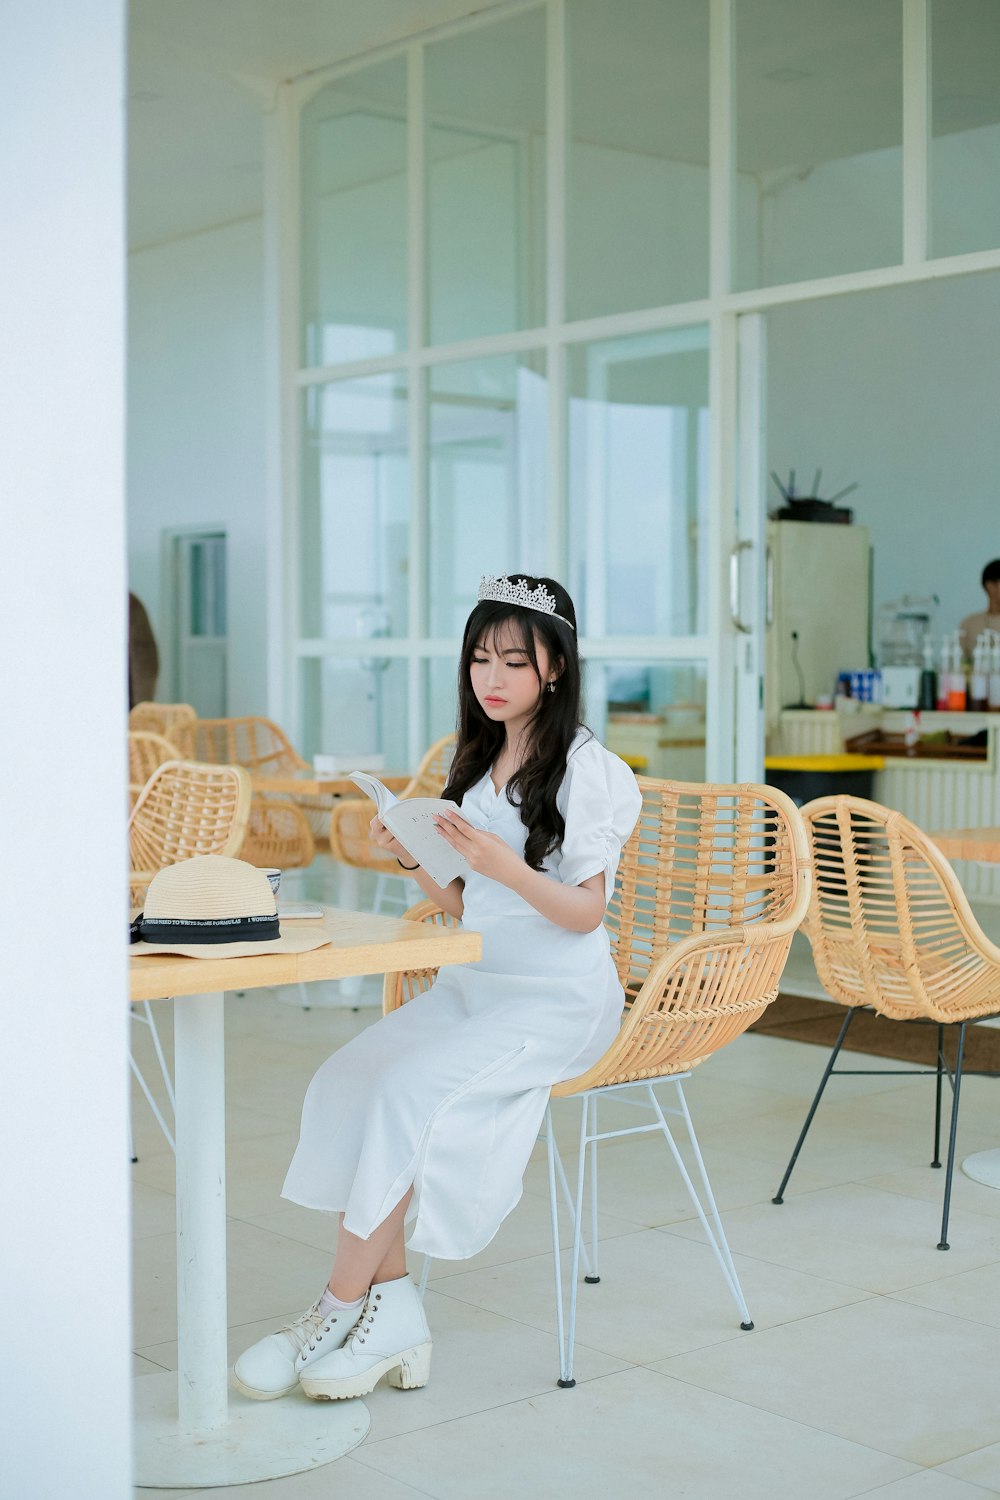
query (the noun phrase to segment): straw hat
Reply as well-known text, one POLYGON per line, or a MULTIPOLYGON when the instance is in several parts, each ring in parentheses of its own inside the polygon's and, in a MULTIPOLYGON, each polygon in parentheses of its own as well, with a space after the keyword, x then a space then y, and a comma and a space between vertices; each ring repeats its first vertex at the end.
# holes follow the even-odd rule
POLYGON ((200 958, 242 957, 268 953, 302 953, 330 943, 331 937, 315 924, 289 923, 282 932, 278 921, 275 897, 265 871, 236 858, 202 854, 159 870, 150 883, 142 913, 132 922, 131 954, 167 953, 200 958))

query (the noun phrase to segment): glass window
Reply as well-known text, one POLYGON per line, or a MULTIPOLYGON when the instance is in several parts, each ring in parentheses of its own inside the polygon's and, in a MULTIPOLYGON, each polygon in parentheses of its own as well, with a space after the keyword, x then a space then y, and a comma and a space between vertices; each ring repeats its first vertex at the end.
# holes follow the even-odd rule
POLYGON ((305 413, 300 531, 301 633, 306 637, 343 638, 406 634, 409 491, 406 382, 403 375, 393 373, 308 387, 303 394, 305 413))
POLYGON ((426 51, 426 90, 428 121, 428 271, 430 306, 430 343, 443 343, 537 325, 544 321, 545 183, 545 12, 541 7, 430 45, 426 51))
POLYGON ((639 774, 680 781, 703 781, 705 777, 705 734, 706 668, 703 662, 665 663, 639 660, 589 661, 584 664, 585 720, 607 747, 627 762, 639 774))
POLYGON ((426 720, 428 745, 446 735, 455 731, 457 720, 457 686, 458 654, 457 649, 453 656, 432 658, 426 663, 427 705, 426 720))
POLYGON ((702 326, 576 346, 569 356, 569 508, 570 586, 584 635, 687 635, 705 632, 707 616, 708 329, 702 326))
POLYGON ((536 574, 546 572, 547 393, 544 355, 530 354, 451 363, 433 367, 430 373, 430 476, 428 560, 430 636, 459 636, 475 600, 480 576, 519 569, 536 574))
POLYGON ((302 658, 300 664, 303 738, 299 750, 307 759, 318 753, 345 755, 384 754, 386 770, 405 771, 410 765, 407 743, 407 661, 374 655, 360 658, 302 658))
POLYGON ((302 360, 307 367, 389 354, 405 346, 407 337, 406 260, 407 228, 407 147, 405 59, 398 58, 354 73, 322 90, 303 108, 301 125, 302 175, 301 282, 302 360))
POLYGON ((567 317, 577 319, 704 297, 708 291, 708 50, 709 6, 699 0, 570 0, 567 12, 570 111, 567 204, 567 317))
MULTIPOLYGON (((600 740, 641 774, 677 780, 702 781, 705 776, 706 665, 703 661, 672 663, 641 660, 590 661, 583 661, 584 720, 600 740)), ((429 663, 428 698, 428 743, 453 730, 455 725, 457 658, 436 658, 429 663)))
POLYGON ((934 257, 1000 247, 1000 35, 1000 7, 995 0, 934 0, 931 13, 932 134, 931 151, 931 252, 934 257))
POLYGON ((737 149, 736 287, 768 286, 899 263, 902 250, 902 6, 896 0, 736 0, 737 149))

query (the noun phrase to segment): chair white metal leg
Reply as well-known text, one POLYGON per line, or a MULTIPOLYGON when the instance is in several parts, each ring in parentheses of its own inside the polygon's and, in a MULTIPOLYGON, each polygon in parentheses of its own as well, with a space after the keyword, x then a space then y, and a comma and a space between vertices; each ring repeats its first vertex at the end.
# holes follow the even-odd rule
MULTIPOLYGON (((551 1148, 549 1153, 553 1170, 550 1198, 554 1206, 555 1222, 553 1243, 558 1260, 559 1239, 557 1218, 558 1212, 558 1200, 554 1185, 557 1179, 572 1221, 575 1217, 574 1202, 552 1129, 551 1113, 549 1108, 546 1115, 546 1129, 540 1134, 539 1139, 544 1139, 551 1148)), ((585 1245, 580 1245, 585 1272, 585 1279, 588 1283, 600 1281, 596 1271, 597 1237, 595 1209, 593 1224, 593 1251, 594 1261, 593 1268, 585 1245)), ((426 1254, 418 1283, 418 1295, 423 1299, 433 1258, 426 1254)), ((596 1186, 596 1175, 593 1179, 596 1186)))
MULTIPOLYGON (((538 1138, 548 1141, 551 1133, 552 1149, 556 1178, 569 1214, 571 1223, 575 1223, 575 1201, 565 1171, 552 1126, 550 1107, 546 1115, 546 1126, 538 1138)), ((581 1255, 583 1262, 586 1282, 600 1280, 596 1273, 596 1266, 591 1265, 591 1257, 585 1244, 581 1244, 581 1255)), ((594 1238, 593 1254, 596 1255, 596 1232, 594 1238)), ((558 1196, 555 1202, 558 1210, 558 1196)), ((558 1239, 553 1244, 558 1247, 558 1239)), ((596 1216, 594 1222, 596 1227, 596 1216)))
POLYGON ((576 1384, 571 1375, 571 1363, 567 1364, 564 1319, 564 1303, 562 1279, 559 1226, 555 1163, 556 1157, 554 1130, 550 1103, 546 1111, 546 1137, 553 1258, 555 1289, 557 1332, 560 1358, 560 1375, 558 1383, 561 1387, 571 1387, 576 1384), (567 1368, 570 1373, 566 1376, 567 1368))
MULTIPOLYGON (((585 1266, 585 1281, 589 1284, 597 1284, 600 1280, 598 1257, 598 1159, 597 1155, 598 1133, 598 1104, 596 1092, 589 1097, 590 1120, 589 1124, 590 1144, 590 1195, 591 1217, 591 1263, 589 1267, 585 1266)), ((584 1257, 586 1262, 586 1251, 584 1257)))
POLYGON ((554 1139, 550 1106, 546 1119, 557 1312, 557 1328, 560 1356, 559 1387, 569 1388, 576 1384, 573 1375, 577 1297, 581 1258, 586 1266, 587 1254, 583 1241, 583 1212, 589 1154, 591 1185, 591 1273, 584 1276, 586 1282, 598 1282, 597 1179, 597 1144, 601 1139, 657 1131, 664 1136, 707 1238, 741 1316, 741 1328, 748 1331, 754 1327, 741 1286, 683 1092, 682 1076, 658 1080, 671 1083, 676 1089, 679 1107, 665 1112, 655 1094, 651 1081, 604 1088, 601 1092, 622 1096, 626 1091, 639 1088, 647 1095, 647 1103, 625 1097, 621 1101, 654 1111, 655 1123, 631 1128, 600 1131, 598 1126, 596 1090, 582 1095, 576 1197, 570 1211, 573 1218, 572 1263, 568 1313, 565 1304, 559 1249, 558 1208, 556 1188, 558 1154, 554 1139), (666 1118, 666 1112, 682 1117, 696 1162, 707 1211, 680 1154, 666 1118))
MULTIPOLYGON (((134 1005, 131 1011, 132 1021, 148 1026, 169 1103, 171 1115, 175 1114, 175 1100, 173 1080, 164 1053, 155 1020, 148 1001, 142 1002, 143 1014, 139 1014, 134 1005)), ((176 1149, 173 1133, 167 1122, 130 1050, 129 1058, 131 1069, 172 1151, 176 1149)), ((132 1141, 131 1156, 133 1161, 137 1159, 132 1141)), ((131 1115, 128 1126, 131 1138, 131 1115)))
POLYGON ((176 1152, 176 1145, 173 1134, 168 1126, 158 1105, 151 1092, 141 1071, 130 1053, 129 1060, 132 1071, 172 1151, 176 1152))
POLYGON ((146 1021, 150 1029, 153 1043, 172 1112, 175 1108, 175 1101, 173 1080, 165 1058, 155 1020, 148 1001, 143 1001, 143 1008, 146 1021))
POLYGON ((702 1184, 715 1227, 714 1233, 709 1223, 696 1189, 685 1167, 662 1110, 651 1085, 647 1085, 646 1091, 691 1199, 741 1316, 741 1328, 748 1332, 754 1327, 739 1280, 686 1102, 681 1079, 672 1079, 679 1099, 680 1109, 699 1170, 702 1184))

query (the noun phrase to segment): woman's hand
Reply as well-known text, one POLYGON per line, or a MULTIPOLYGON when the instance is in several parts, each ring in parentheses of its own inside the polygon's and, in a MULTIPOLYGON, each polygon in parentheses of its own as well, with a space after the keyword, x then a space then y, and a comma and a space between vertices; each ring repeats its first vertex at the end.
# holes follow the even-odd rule
POLYGON ((413 865, 413 859, 380 819, 376 816, 370 820, 370 831, 371 841, 379 847, 385 850, 406 865, 413 865))
POLYGON ((436 828, 450 845, 464 856, 472 870, 504 885, 511 886, 518 880, 526 867, 524 862, 504 840, 497 835, 474 827, 460 815, 447 813, 435 817, 436 828))

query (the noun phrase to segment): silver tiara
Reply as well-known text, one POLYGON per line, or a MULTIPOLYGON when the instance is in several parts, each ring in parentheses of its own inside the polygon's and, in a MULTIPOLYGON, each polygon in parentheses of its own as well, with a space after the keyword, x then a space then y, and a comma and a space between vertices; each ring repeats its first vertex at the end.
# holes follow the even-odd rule
POLYGON ((556 599, 541 582, 534 590, 529 590, 526 581, 522 578, 515 583, 507 576, 485 576, 481 578, 478 594, 478 603, 489 601, 530 609, 552 616, 573 629, 572 623, 556 611, 556 599))

